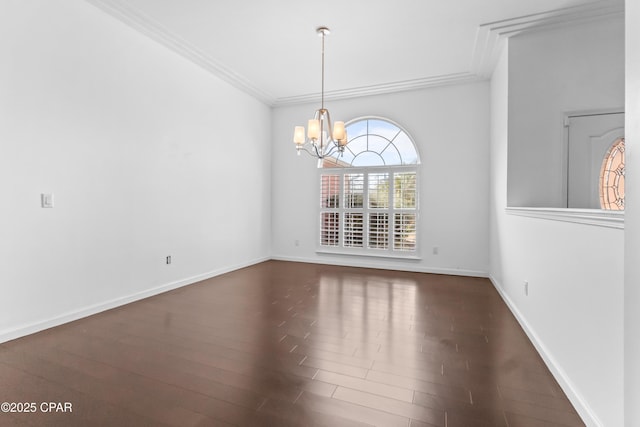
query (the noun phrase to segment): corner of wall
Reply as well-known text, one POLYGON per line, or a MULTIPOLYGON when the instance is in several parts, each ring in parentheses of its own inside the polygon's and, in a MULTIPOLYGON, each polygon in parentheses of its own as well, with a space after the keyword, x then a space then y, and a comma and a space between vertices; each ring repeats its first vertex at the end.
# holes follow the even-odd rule
POLYGON ((489 278, 494 287, 510 310, 544 361, 550 371, 577 411, 580 416, 588 427, 605 427, 602 423, 590 408, 588 404, 573 383, 566 373, 559 365, 538 335, 508 295, 499 281, 490 274, 489 278))

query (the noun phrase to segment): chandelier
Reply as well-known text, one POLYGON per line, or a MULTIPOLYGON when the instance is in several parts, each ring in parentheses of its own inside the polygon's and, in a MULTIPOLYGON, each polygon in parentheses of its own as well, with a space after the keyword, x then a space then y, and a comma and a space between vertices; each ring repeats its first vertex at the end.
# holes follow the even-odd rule
POLYGON ((316 111, 313 118, 309 120, 306 135, 304 126, 296 126, 294 130, 294 136, 293 140, 296 146, 298 156, 303 149, 307 153, 320 159, 330 155, 337 151, 341 154, 347 144, 347 135, 344 122, 338 120, 332 127, 332 124, 329 112, 324 106, 324 46, 325 36, 329 34, 330 30, 326 27, 320 27, 315 30, 322 39, 322 47, 321 51, 322 65, 321 108, 316 111))

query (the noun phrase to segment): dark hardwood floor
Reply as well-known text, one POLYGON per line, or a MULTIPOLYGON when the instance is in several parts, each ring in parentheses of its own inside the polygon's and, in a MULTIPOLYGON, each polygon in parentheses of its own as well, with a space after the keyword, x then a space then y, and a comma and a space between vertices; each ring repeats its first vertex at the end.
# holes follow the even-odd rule
POLYGON ((487 279, 270 261, 0 345, 0 402, 36 403, 35 413, 0 412, 1 426, 364 426, 454 427, 497 426, 519 427, 584 425, 504 303, 487 279), (65 401, 72 411, 63 413, 65 401))

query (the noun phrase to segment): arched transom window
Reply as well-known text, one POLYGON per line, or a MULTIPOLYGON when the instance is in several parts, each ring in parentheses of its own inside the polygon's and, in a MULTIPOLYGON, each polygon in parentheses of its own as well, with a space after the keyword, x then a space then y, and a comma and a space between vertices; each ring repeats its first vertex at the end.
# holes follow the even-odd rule
POLYGON ((332 156, 325 158, 320 167, 360 167, 406 165, 419 165, 419 157, 414 143, 407 133, 396 124, 388 120, 380 118, 363 118, 349 122, 346 127, 349 142, 343 153, 336 153, 332 156))
POLYGON ((346 127, 349 141, 343 153, 339 153, 320 161, 319 246, 320 251, 403 257, 416 257, 418 245, 418 173, 419 155, 413 140, 400 126, 386 119, 369 117, 350 121, 346 127))

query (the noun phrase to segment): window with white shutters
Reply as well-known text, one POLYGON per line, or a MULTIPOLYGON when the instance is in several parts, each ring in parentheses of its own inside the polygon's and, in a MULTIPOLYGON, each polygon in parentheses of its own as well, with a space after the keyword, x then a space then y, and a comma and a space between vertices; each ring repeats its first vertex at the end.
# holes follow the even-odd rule
POLYGON ((419 157, 413 142, 406 132, 393 122, 378 118, 366 118, 353 121, 346 126, 349 142, 343 154, 324 159, 320 163, 320 205, 319 250, 327 252, 404 257, 416 257, 418 247, 418 171, 419 157))

